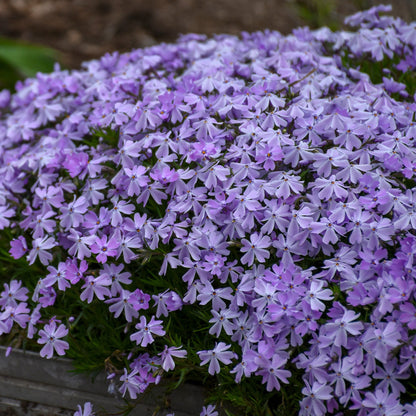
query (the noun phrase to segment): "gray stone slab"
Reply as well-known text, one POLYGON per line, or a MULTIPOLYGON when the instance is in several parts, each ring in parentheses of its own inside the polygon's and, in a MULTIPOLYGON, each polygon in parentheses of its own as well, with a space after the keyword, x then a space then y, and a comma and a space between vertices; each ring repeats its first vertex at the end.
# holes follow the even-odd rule
MULTIPOLYGON (((39 354, 27 351, 13 350, 9 357, 5 357, 5 348, 0 346, 0 411, 6 409, 14 409, 17 416, 23 415, 22 406, 28 411, 27 415, 65 415, 72 414, 76 409, 77 405, 89 401, 94 405, 94 409, 101 414, 113 413, 119 413, 125 401, 110 394, 104 375, 98 377, 92 382, 90 378, 71 372, 73 368, 69 359, 61 358, 55 358, 48 360, 41 358, 39 354)), ((162 384, 155 387, 141 399, 130 415, 135 416, 163 416, 166 412, 154 412, 162 404, 168 402, 175 416, 198 416, 204 402, 203 390, 196 386, 184 385, 168 396, 162 384)))

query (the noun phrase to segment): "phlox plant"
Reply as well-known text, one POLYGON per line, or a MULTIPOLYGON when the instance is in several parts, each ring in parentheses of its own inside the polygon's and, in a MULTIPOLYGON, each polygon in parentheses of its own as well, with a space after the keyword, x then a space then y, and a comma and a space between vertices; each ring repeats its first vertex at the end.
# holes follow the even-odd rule
MULTIPOLYGON (((296 29, 288 37, 273 31, 214 36, 184 35, 176 43, 159 45, 122 54, 113 53, 83 64, 80 70, 68 71, 59 69, 18 83, 14 95, 5 90, 0 93, 0 206, 1 254, 0 333, 4 345, 37 349, 42 357, 69 356, 79 371, 106 371, 110 390, 133 405, 146 390, 166 379, 173 390, 186 380, 206 386, 208 403, 202 415, 305 415, 416 416, 416 297, 416 95, 416 24, 384 15, 389 6, 378 6, 350 17, 345 22, 357 29, 346 31, 296 29)), ((90 404, 78 409, 78 415, 93 413, 90 404)))

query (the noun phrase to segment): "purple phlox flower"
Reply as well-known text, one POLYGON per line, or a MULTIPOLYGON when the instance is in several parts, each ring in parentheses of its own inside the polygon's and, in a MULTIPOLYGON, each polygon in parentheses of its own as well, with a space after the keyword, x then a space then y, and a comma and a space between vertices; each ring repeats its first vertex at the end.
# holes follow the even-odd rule
POLYGON ((15 321, 21 328, 26 328, 26 324, 30 319, 29 313, 30 311, 27 307, 27 302, 22 302, 14 306, 6 306, 4 310, 0 316, 0 320, 3 324, 8 322, 9 323, 8 327, 6 333, 10 332, 12 326, 15 321))
POLYGON ((81 236, 83 235, 72 227, 69 231, 71 235, 67 238, 75 243, 68 249, 68 253, 72 256, 76 256, 78 259, 82 260, 86 257, 91 257, 91 252, 89 248, 96 240, 96 235, 85 236, 81 236))
POLYGON ((99 300, 103 300, 105 296, 110 296, 111 293, 107 286, 111 285, 111 279, 106 275, 101 275, 95 278, 92 276, 87 276, 84 285, 80 288, 85 290, 80 294, 80 299, 83 301, 87 300, 87 303, 91 303, 95 294, 99 300))
POLYGON ((314 156, 310 147, 308 143, 302 141, 294 145, 287 146, 283 147, 285 155, 284 162, 286 164, 291 164, 292 168, 293 168, 299 164, 304 164, 311 160, 313 160, 314 156))
POLYGON ((226 365, 231 363, 232 359, 237 358, 236 354, 232 351, 228 351, 231 346, 224 343, 224 342, 220 342, 215 345, 214 349, 210 350, 204 350, 197 353, 201 361, 200 366, 204 365, 209 363, 208 373, 212 375, 216 374, 220 372, 220 362, 226 365))
POLYGON ((178 172, 174 169, 170 169, 168 166, 164 166, 162 169, 156 170, 151 171, 150 176, 151 176, 153 180, 158 181, 162 184, 165 185, 169 184, 178 180, 180 176, 178 172))
POLYGON ((72 260, 68 259, 66 262, 66 277, 71 283, 72 284, 76 284, 80 279, 84 277, 84 273, 88 270, 88 265, 86 261, 84 260, 80 261, 79 267, 78 268, 76 260, 72 260))
POLYGON ((255 362, 256 352, 248 349, 243 349, 243 356, 242 361, 235 366, 233 370, 229 372, 236 375, 235 380, 238 384, 241 380, 242 376, 250 377, 250 375, 258 369, 258 366, 255 362))
POLYGON ((312 233, 322 234, 324 232, 322 239, 323 243, 326 244, 332 243, 333 244, 337 243, 340 235, 344 235, 345 231, 345 227, 339 225, 330 221, 329 218, 322 217, 319 222, 312 222, 310 225, 312 233))
POLYGON ((303 410, 314 416, 321 416, 327 414, 327 409, 324 403, 326 401, 332 399, 332 388, 326 384, 322 384, 315 382, 311 385, 305 381, 305 386, 302 390, 302 394, 306 397, 300 402, 301 410, 303 410))
POLYGON ((110 211, 111 219, 111 224, 113 227, 117 227, 119 225, 123 222, 123 218, 121 214, 124 214, 129 215, 133 213, 134 209, 134 205, 130 204, 125 201, 121 200, 116 196, 114 197, 113 197, 111 201, 113 205, 113 207, 110 211))
POLYGON ((366 345, 366 351, 372 351, 375 357, 383 363, 387 363, 389 352, 393 349, 400 345, 400 341, 401 337, 398 325, 393 322, 389 322, 386 324, 382 324, 378 327, 369 327, 363 335, 363 341, 366 345))
POLYGON ((254 291, 258 296, 252 300, 251 305, 256 308, 258 312, 262 312, 270 305, 276 302, 277 298, 277 290, 276 286, 267 282, 262 279, 256 279, 254 286, 254 291))
POLYGON ((73 178, 78 176, 80 179, 84 179, 87 173, 88 159, 88 154, 83 152, 73 152, 68 154, 67 154, 65 159, 62 164, 63 167, 68 170, 69 173, 72 179, 73 178))
POLYGON ((15 259, 21 258, 21 257, 27 253, 28 249, 26 241, 24 237, 20 236, 16 239, 11 240, 10 245, 11 247, 9 251, 10 255, 15 259))
POLYGON ((90 204, 95 205, 99 204, 100 200, 104 199, 104 194, 99 191, 107 188, 108 182, 104 179, 96 179, 94 180, 87 180, 85 185, 83 189, 83 195, 90 204))
POLYGON ((213 324, 208 332, 212 335, 214 335, 218 338, 223 329, 227 335, 232 335, 235 328, 235 324, 229 320, 236 318, 239 314, 229 309, 223 309, 218 312, 214 310, 211 310, 213 317, 208 321, 213 324))
POLYGON ((250 237, 250 241, 246 239, 241 240, 243 247, 241 248, 241 252, 245 253, 241 259, 241 263, 250 266, 254 263, 254 259, 262 263, 270 257, 270 252, 265 249, 270 248, 271 244, 271 240, 269 236, 265 236, 260 233, 253 233, 250 237))
POLYGON ((289 383, 288 379, 291 375, 291 372, 281 368, 287 363, 287 359, 283 357, 279 354, 274 354, 271 360, 267 360, 267 365, 256 372, 256 375, 261 375, 263 378, 261 383, 266 384, 266 391, 280 390, 280 382, 287 384, 289 383))
POLYGON ((131 293, 129 298, 128 300, 129 302, 134 308, 136 310, 144 309, 145 310, 149 308, 149 302, 151 298, 150 295, 147 294, 143 292, 139 289, 136 289, 135 291, 131 293))
POLYGON ((405 156, 402 160, 404 167, 403 171, 402 172, 405 177, 409 179, 413 177, 416 173, 416 161, 410 160, 406 157, 405 156))
POLYGON ((127 321, 127 322, 131 322, 133 318, 137 318, 139 314, 132 304, 130 302, 131 292, 127 290, 122 289, 119 293, 119 297, 113 297, 105 301, 105 303, 110 303, 109 311, 114 313, 114 315, 117 319, 123 311, 127 321))
POLYGON ((228 246, 228 242, 224 241, 224 237, 221 233, 216 231, 214 226, 211 230, 208 226, 202 229, 198 239, 198 246, 207 250, 211 253, 219 254, 225 256, 229 254, 228 246))
POLYGON ((360 335, 362 330, 364 329, 364 325, 360 322, 353 322, 361 315, 355 313, 351 310, 344 310, 343 316, 334 320, 336 321, 325 324, 324 329, 325 334, 333 339, 334 345, 338 347, 342 346, 347 347, 348 334, 355 336, 360 335))
POLYGON ((384 390, 378 389, 374 393, 370 392, 366 392, 365 397, 362 403, 367 409, 374 409, 367 414, 370 416, 401 416, 403 413, 403 408, 399 401, 397 394, 393 393, 389 393, 388 389, 384 390))
POLYGON ((349 360, 347 356, 342 359, 340 358, 339 360, 331 365, 331 370, 334 372, 330 374, 334 377, 333 378, 330 384, 332 385, 335 384, 334 390, 335 396, 340 397, 345 396, 347 392, 346 381, 350 382, 354 382, 357 378, 353 373, 354 367, 354 363, 349 360))
POLYGON ((271 201, 267 201, 267 207, 264 213, 263 220, 264 224, 261 228, 261 232, 267 234, 271 234, 275 229, 279 229, 282 233, 286 232, 289 221, 290 216, 289 205, 283 203, 279 200, 272 199, 271 201))
POLYGON ((26 287, 22 287, 22 282, 15 280, 10 280, 10 285, 6 283, 3 284, 5 290, 0 293, 0 306, 3 307, 11 306, 12 307, 17 307, 18 301, 23 302, 28 299, 27 293, 30 291, 26 287))
POLYGON ((307 252, 305 245, 301 245, 297 239, 297 235, 291 235, 288 233, 286 239, 283 234, 279 234, 277 239, 273 241, 273 245, 277 250, 276 254, 281 260, 281 264, 285 267, 289 267, 290 265, 294 265, 294 260, 291 254, 300 255, 305 255, 307 252))
POLYGON ((380 13, 389 12, 393 9, 391 5, 380 4, 363 11, 360 11, 352 15, 345 18, 344 23, 351 26, 359 26, 363 25, 364 27, 368 26, 368 23, 375 25, 380 21, 380 13))
POLYGON ((135 129, 136 133, 146 131, 148 128, 153 129, 161 124, 163 120, 159 116, 156 112, 152 111, 152 109, 148 108, 138 108, 138 115, 133 118, 137 121, 135 125, 135 129))
POLYGON ((345 148, 350 151, 354 149, 360 148, 362 144, 362 139, 359 137, 366 134, 366 127, 360 124, 357 124, 350 121, 347 121, 344 129, 338 130, 339 135, 335 136, 333 140, 334 144, 338 145, 345 148))
POLYGON ((199 175, 204 184, 207 189, 212 189, 217 187, 221 183, 219 182, 225 183, 229 179, 230 175, 230 167, 222 166, 217 162, 213 164, 208 164, 199 171, 199 175))
POLYGON ((342 246, 335 254, 333 258, 328 260, 324 260, 324 265, 323 269, 327 270, 324 275, 326 280, 332 280, 336 274, 337 274, 343 278, 347 278, 351 276, 355 276, 355 272, 352 266, 357 262, 357 252, 347 246, 342 246))
MULTIPOLYGON (((183 263, 171 252, 164 256, 161 267, 159 272, 160 276, 165 276, 166 274, 168 265, 173 269, 175 269, 180 265, 183 263)), ((185 278, 184 281, 186 281, 185 278)))
POLYGON ((325 305, 322 300, 328 301, 333 299, 333 292, 329 289, 322 289, 327 282, 316 280, 312 280, 310 287, 306 293, 305 298, 303 302, 309 304, 312 310, 319 311, 325 311, 325 305))
POLYGON ((207 405, 209 406, 203 406, 203 408, 200 414, 200 416, 218 416, 218 412, 216 410, 216 406, 211 404, 207 405))
POLYGON ((342 183, 336 179, 335 175, 331 175, 328 179, 323 178, 319 178, 310 186, 314 189, 320 189, 318 196, 320 199, 328 201, 330 199, 334 197, 341 199, 344 199, 348 197, 348 191, 344 187, 342 183))
POLYGON ((261 170, 260 166, 251 161, 247 162, 233 162, 230 164, 232 176, 235 183, 241 182, 243 180, 247 178, 253 180, 260 176, 259 170, 261 170))
POLYGON ((363 175, 362 171, 363 172, 369 171, 371 168, 371 164, 355 164, 348 160, 343 160, 338 163, 338 167, 343 168, 337 172, 335 176, 337 180, 341 180, 342 184, 343 183, 351 182, 353 184, 357 184, 363 175))
POLYGON ((359 376, 355 376, 355 380, 349 380, 351 384, 347 388, 346 392, 339 400, 341 404, 346 405, 351 399, 355 403, 362 403, 362 394, 361 392, 370 386, 372 379, 367 375, 363 375, 359 376))
POLYGON ((296 306, 300 298, 298 294, 294 292, 285 292, 277 294, 277 304, 272 304, 268 306, 268 311, 272 320, 276 322, 280 319, 284 317, 292 316, 296 310, 296 306))
POLYGON ((123 168, 127 168, 132 169, 135 165, 135 160, 140 154, 141 149, 142 145, 139 141, 128 140, 129 136, 125 135, 123 144, 119 148, 118 155, 115 156, 114 161, 118 164, 122 164, 123 168))
POLYGON ((204 285, 199 288, 200 293, 197 298, 201 305, 205 305, 211 301, 213 309, 217 311, 221 309, 225 309, 226 305, 223 299, 232 300, 232 290, 230 287, 220 288, 214 288, 210 282, 205 282, 204 285))
POLYGON ((374 221, 369 224, 369 228, 366 234, 366 238, 368 239, 368 245, 369 249, 376 250, 379 246, 379 240, 386 241, 390 241, 391 237, 394 233, 394 228, 390 219, 386 218, 383 218, 378 221, 374 221))
POLYGON ((321 312, 318 310, 313 310, 310 303, 302 300, 302 306, 301 310, 294 311, 293 316, 299 320, 295 328, 295 332, 299 335, 303 337, 306 333, 311 332, 315 332, 319 326, 317 321, 321 316, 321 312))
POLYGON ((167 199, 167 195, 162 191, 163 187, 159 182, 154 182, 149 184, 148 184, 146 188, 142 190, 136 201, 139 204, 143 204, 143 206, 147 206, 146 205, 150 196, 152 197, 154 201, 158 204, 162 204, 162 200, 167 199))
POLYGON ((180 193, 177 197, 175 202, 172 206, 171 209, 176 212, 186 213, 192 209, 196 215, 199 215, 202 209, 201 203, 207 200, 206 195, 206 187, 196 187, 188 183, 184 188, 180 190, 180 193))
POLYGON ((77 199, 75 195, 73 201, 66 206, 61 206, 60 209, 62 213, 59 217, 61 226, 67 229, 71 228, 77 228, 83 221, 83 214, 87 211, 88 207, 88 202, 84 196, 81 196, 77 199))
POLYGON ((193 127, 196 131, 196 137, 199 141, 213 139, 220 134, 222 130, 216 127, 215 124, 222 124, 210 116, 206 119, 193 123, 193 127))
POLYGON ((357 243, 360 244, 363 240, 363 235, 367 234, 370 227, 369 221, 374 217, 370 212, 361 210, 359 207, 355 212, 351 214, 350 221, 346 227, 347 231, 352 231, 349 237, 349 241, 352 245, 357 243))
POLYGON ((129 374, 124 367, 124 374, 119 378, 122 384, 119 390, 122 394, 123 398, 128 390, 130 398, 134 400, 137 398, 137 395, 143 393, 147 387, 149 383, 147 380, 147 376, 148 372, 143 368, 136 368, 132 370, 129 374))
POLYGON ((415 401, 411 404, 409 403, 404 405, 403 408, 404 412, 403 416, 415 416, 416 414, 416 401, 415 401))
POLYGON ((228 198, 227 203, 231 203, 233 200, 237 202, 236 208, 234 210, 234 217, 243 220, 246 216, 251 215, 251 212, 256 212, 262 209, 262 207, 258 200, 259 194, 257 190, 252 190, 241 195, 234 194, 228 198))
POLYGON ((147 214, 140 215, 139 213, 134 213, 134 221, 130 218, 126 218, 124 222, 124 230, 131 232, 136 232, 138 236, 139 236, 147 241, 151 239, 155 233, 156 222, 147 217, 147 214))
POLYGON ((390 201, 391 197, 391 196, 387 190, 383 189, 382 189, 378 191, 374 191, 368 194, 368 196, 363 196, 359 197, 359 200, 362 205, 363 206, 367 209, 371 209, 379 205, 384 205, 390 201))
POLYGON ((400 306, 400 322, 407 325, 409 329, 416 329, 416 308, 412 303, 406 302, 400 306))
POLYGON ((173 346, 168 348, 165 344, 164 350, 159 354, 161 358, 161 365, 164 370, 167 371, 173 370, 175 367, 175 363, 173 359, 173 357, 180 358, 185 358, 187 355, 187 351, 183 349, 182 348, 181 350, 182 346, 178 347, 173 346))
POLYGON ((226 283, 229 277, 233 283, 238 282, 236 281, 240 280, 240 276, 244 270, 243 267, 236 265, 238 264, 237 260, 234 260, 234 261, 226 263, 224 266, 220 279, 221 283, 226 283))
POLYGON ((40 310, 42 306, 41 304, 38 304, 33 310, 30 316, 30 318, 28 322, 27 337, 30 339, 32 339, 37 330, 36 326, 39 321, 41 317, 40 310))
POLYGON ((166 306, 169 312, 171 312, 182 309, 183 304, 183 300, 181 298, 179 294, 174 291, 168 291, 165 296, 165 298, 166 306))
MULTIPOLYGON (((289 236, 293 236, 293 237, 297 235, 297 238, 300 238, 302 230, 307 230, 309 233, 311 223, 313 222, 314 214, 308 206, 305 206, 298 210, 294 209, 291 210, 290 218, 290 222, 287 231, 283 232, 289 236)), ((299 246, 303 243, 299 242, 299 246)))
POLYGON ((46 98, 37 98, 34 102, 34 106, 37 110, 36 114, 37 116, 33 123, 32 127, 38 127, 46 124, 50 121, 54 121, 64 110, 64 108, 61 104, 57 103, 52 103, 48 102, 46 98))
POLYGON ((103 270, 101 276, 105 275, 111 279, 111 295, 113 296, 119 293, 123 290, 122 284, 129 284, 132 282, 130 278, 132 273, 126 272, 122 272, 124 265, 122 264, 117 265, 112 263, 108 264, 108 263, 104 265, 103 270))
POLYGON ((125 166, 124 170, 125 174, 129 177, 129 182, 127 191, 127 195, 130 196, 139 195, 141 191, 142 187, 148 186, 149 178, 145 174, 147 169, 141 165, 136 165, 131 169, 125 166))
POLYGON ((270 175, 272 182, 271 182, 275 188, 275 196, 284 200, 288 198, 292 195, 297 195, 301 194, 304 189, 303 183, 300 179, 300 176, 294 175, 291 173, 294 171, 289 171, 287 172, 278 172, 270 175))
POLYGON ((396 358, 394 356, 393 359, 389 360, 381 366, 377 366, 375 373, 372 376, 374 379, 381 380, 376 387, 376 389, 387 391, 390 387, 390 391, 398 396, 406 390, 403 384, 397 380, 404 379, 409 379, 409 373, 399 373, 399 366, 396 358))
POLYGON ((48 265, 52 258, 52 254, 47 251, 57 245, 55 240, 53 237, 45 236, 46 237, 34 239, 32 249, 27 256, 27 259, 30 266, 34 263, 37 257, 39 257, 39 259, 43 265, 48 265))
POLYGON ((5 227, 9 227, 11 221, 7 218, 12 218, 16 211, 14 208, 10 208, 9 209, 7 205, 4 205, 0 206, 0 230, 4 229, 5 227))
POLYGON ((40 355, 49 359, 51 359, 55 351, 59 356, 65 355, 65 350, 69 348, 69 344, 67 342, 59 339, 65 337, 68 333, 68 329, 62 324, 57 325, 56 321, 51 321, 50 323, 45 325, 43 329, 39 331, 39 338, 37 342, 40 344, 45 344, 41 350, 40 355))
POLYGON ((330 362, 330 358, 325 354, 321 354, 317 356, 308 356, 302 353, 296 359, 296 364, 297 368, 305 369, 309 381, 311 384, 314 380, 321 384, 325 384, 328 380, 328 363, 330 362))
POLYGON ((391 303, 401 303, 407 300, 412 294, 415 287, 415 283, 407 279, 401 275, 395 278, 393 283, 393 287, 389 287, 387 295, 388 299, 391 303))
POLYGON ((157 295, 152 295, 152 298, 154 302, 157 309, 156 310, 156 317, 160 317, 161 315, 166 316, 168 316, 169 312, 167 305, 167 301, 170 295, 167 290, 166 291, 157 295))
POLYGON ((205 271, 209 272, 213 275, 220 276, 222 272, 222 269, 224 265, 226 258, 218 254, 214 253, 210 253, 205 256, 203 263, 202 261, 202 267, 203 267, 205 271))
POLYGON ((96 237, 95 242, 91 245, 90 249, 92 253, 97 254, 96 258, 98 262, 102 263, 106 263, 108 255, 112 257, 117 255, 117 250, 120 244, 117 238, 116 234, 113 234, 107 242, 107 235, 104 234, 101 238, 96 237))
POLYGON ((49 287, 55 285, 53 284, 58 283, 59 290, 64 291, 72 285, 68 280, 66 275, 67 265, 63 262, 58 263, 58 269, 52 266, 48 266, 47 269, 50 273, 45 277, 44 282, 45 287, 49 287))
POLYGON ((99 211, 99 217, 94 211, 88 211, 84 216, 84 222, 82 223, 83 227, 87 228, 90 234, 94 235, 96 231, 110 224, 110 213, 108 209, 102 206, 99 211))
POLYGON ((125 263, 129 264, 130 262, 138 257, 138 254, 135 254, 132 249, 143 249, 143 241, 139 236, 135 235, 125 235, 124 233, 120 233, 118 229, 115 233, 117 237, 118 243, 119 241, 118 253, 116 257, 118 259, 123 254, 123 259, 125 263))
POLYGON ((93 416, 96 414, 93 412, 93 408, 91 403, 89 402, 84 403, 83 409, 80 405, 77 405, 78 409, 74 414, 73 416, 93 416))
POLYGON ((315 161, 312 166, 316 169, 316 172, 319 177, 315 183, 319 185, 322 190, 321 191, 325 195, 331 194, 335 192, 335 189, 342 194, 346 193, 345 192, 339 182, 336 178, 332 171, 334 167, 338 167, 345 159, 346 155, 339 150, 335 148, 331 148, 325 153, 317 153, 313 155, 315 161), (330 177, 330 179, 324 179, 330 177), (334 184, 331 183, 333 180, 334 184))
POLYGON ((154 342, 153 334, 161 336, 165 335, 166 332, 163 330, 162 321, 160 320, 156 320, 153 315, 148 323, 144 316, 140 316, 140 322, 134 326, 138 331, 134 333, 130 336, 130 339, 143 347, 145 347, 150 344, 154 342))
POLYGON ((273 170, 275 167, 275 162, 283 159, 283 152, 280 146, 267 144, 256 153, 256 161, 263 164, 264 169, 268 170, 273 170))

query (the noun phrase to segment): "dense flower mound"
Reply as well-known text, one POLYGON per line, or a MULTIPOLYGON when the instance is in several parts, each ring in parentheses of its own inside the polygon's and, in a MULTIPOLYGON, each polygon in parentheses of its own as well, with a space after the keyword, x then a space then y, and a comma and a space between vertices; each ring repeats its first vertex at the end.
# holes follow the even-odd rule
MULTIPOLYGON (((415 116, 416 24, 380 15, 388 7, 380 6, 350 17, 347 22, 359 28, 356 32, 298 29, 289 37, 270 31, 209 39, 198 35, 185 35, 176 42, 122 54, 114 53, 87 63, 78 71, 56 70, 18 84, 15 94, 0 93, 0 224, 8 269, 0 299, 0 335, 27 328, 27 338, 38 340, 41 356, 68 355, 77 345, 77 330, 89 308, 115 320, 123 344, 111 347, 115 353, 104 362, 114 386, 124 396, 133 399, 168 372, 204 372, 219 378, 228 376, 243 386, 251 381, 271 398, 297 388, 298 414, 416 415, 414 379, 416 370, 416 175, 415 116), (83 312, 58 311, 67 298, 83 312)), ((285 395, 275 403, 275 412, 284 401, 285 395)))

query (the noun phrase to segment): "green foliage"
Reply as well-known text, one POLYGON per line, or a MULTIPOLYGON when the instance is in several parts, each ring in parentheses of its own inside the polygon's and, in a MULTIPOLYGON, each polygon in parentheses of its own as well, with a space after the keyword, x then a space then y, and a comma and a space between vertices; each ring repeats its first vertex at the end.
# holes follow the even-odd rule
MULTIPOLYGON (((397 66, 402 58, 396 55, 391 58, 385 56, 382 61, 374 61, 368 54, 364 54, 360 59, 353 59, 349 56, 345 55, 342 57, 342 61, 344 68, 351 68, 359 70, 364 73, 368 74, 372 83, 375 84, 379 84, 383 82, 383 77, 395 79, 394 80, 405 85, 407 93, 412 96, 416 93, 416 72, 410 70, 403 72, 397 69, 397 66), (392 71, 388 74, 382 71, 386 68, 392 71)), ((390 94, 394 98, 404 99, 396 94, 390 94)))
POLYGON ((334 0, 297 0, 295 3, 299 16, 306 22, 306 24, 312 28, 317 28, 322 26, 326 26, 333 30, 339 29, 339 22, 334 18, 336 7, 337 2, 334 0))
POLYGON ((0 88, 4 88, 13 89, 16 82, 26 77, 30 77, 35 76, 37 72, 42 72, 47 73, 52 71, 58 56, 57 52, 50 48, 27 43, 20 41, 0 37, 0 88))

